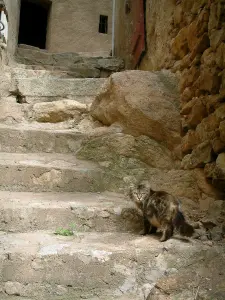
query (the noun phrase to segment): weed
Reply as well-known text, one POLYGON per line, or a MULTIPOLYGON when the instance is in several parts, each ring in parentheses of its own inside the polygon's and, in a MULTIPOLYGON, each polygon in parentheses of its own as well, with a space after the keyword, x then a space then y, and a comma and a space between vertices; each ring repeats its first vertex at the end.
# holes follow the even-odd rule
POLYGON ((55 235, 68 236, 73 236, 74 234, 75 228, 76 230, 76 226, 75 224, 71 224, 69 227, 69 229, 61 228, 56 229, 55 233, 54 233, 55 235))

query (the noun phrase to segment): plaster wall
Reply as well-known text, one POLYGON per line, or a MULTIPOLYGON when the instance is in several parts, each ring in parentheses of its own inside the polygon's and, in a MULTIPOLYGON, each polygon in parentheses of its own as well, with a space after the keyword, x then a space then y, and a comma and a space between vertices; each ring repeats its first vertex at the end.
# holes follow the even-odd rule
POLYGON ((100 0, 96 1, 90 0, 68 0, 64 1, 60 0, 53 0, 49 20, 49 24, 47 36, 47 50, 50 52, 92 52, 105 53, 105 51, 108 55, 111 50, 112 28, 112 0, 100 0), (104 15, 108 16, 108 34, 99 33, 99 21, 100 15, 104 15))

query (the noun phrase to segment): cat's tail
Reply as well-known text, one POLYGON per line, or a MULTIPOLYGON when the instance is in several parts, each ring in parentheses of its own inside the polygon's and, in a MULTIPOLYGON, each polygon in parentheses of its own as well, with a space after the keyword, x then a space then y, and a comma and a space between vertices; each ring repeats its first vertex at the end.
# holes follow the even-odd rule
POLYGON ((193 226, 187 223, 183 214, 180 210, 178 210, 176 215, 173 221, 174 226, 179 232, 182 236, 192 237, 191 236, 193 235, 194 231, 194 230, 193 226))

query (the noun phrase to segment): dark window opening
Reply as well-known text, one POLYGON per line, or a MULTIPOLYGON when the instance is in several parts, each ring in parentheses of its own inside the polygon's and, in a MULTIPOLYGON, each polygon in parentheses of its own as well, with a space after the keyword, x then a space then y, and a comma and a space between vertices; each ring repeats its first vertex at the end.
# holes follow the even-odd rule
POLYGON ((47 0, 21 0, 20 21, 19 31, 18 44, 24 44, 37 47, 42 49, 46 49, 46 37, 47 33, 48 19, 51 7, 51 1, 47 0))
POLYGON ((100 15, 99 29, 99 33, 102 33, 107 34, 108 32, 108 16, 100 15))

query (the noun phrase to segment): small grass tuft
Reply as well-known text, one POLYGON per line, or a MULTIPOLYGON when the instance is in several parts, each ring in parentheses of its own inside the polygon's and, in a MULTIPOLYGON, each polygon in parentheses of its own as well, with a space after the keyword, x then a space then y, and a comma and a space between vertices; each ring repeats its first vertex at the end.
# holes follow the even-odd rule
POLYGON ((73 236, 74 234, 75 228, 76 230, 76 225, 74 224, 72 224, 68 227, 70 227, 69 229, 61 228, 56 229, 55 233, 54 233, 55 235, 68 236, 73 236))

